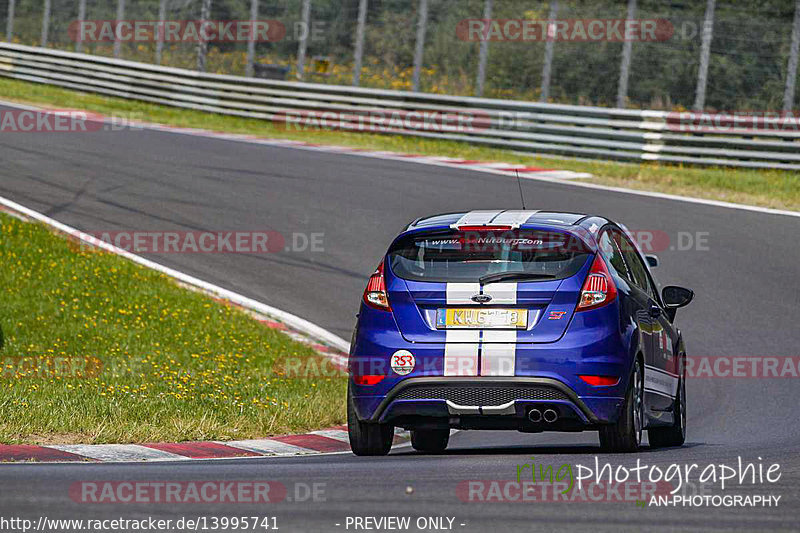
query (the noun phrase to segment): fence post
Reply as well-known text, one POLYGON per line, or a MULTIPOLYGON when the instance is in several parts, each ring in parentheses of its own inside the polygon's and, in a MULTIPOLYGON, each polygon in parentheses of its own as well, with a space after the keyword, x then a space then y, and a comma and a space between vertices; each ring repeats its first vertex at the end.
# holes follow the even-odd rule
POLYGON ((707 81, 707 76, 710 54, 710 48, 713 35, 713 29, 715 5, 715 0, 707 0, 707 4, 702 32, 701 54, 697 80, 696 97, 693 109, 695 111, 702 111, 705 105, 707 81))
MULTIPOLYGON (((480 42, 478 66, 476 81, 476 89, 475 93, 477 97, 483 96, 484 88, 489 47, 489 42, 487 33, 484 33, 480 42)), ((492 16, 493 0, 485 0, 484 7, 483 17, 485 24, 489 25, 489 20, 492 16)), ((484 26, 484 30, 488 30, 488 27, 484 26)))
POLYGON ((425 36, 427 27, 428 13, 428 0, 419 0, 418 23, 415 48, 412 87, 412 91, 418 92, 420 85, 420 76, 423 59, 425 36))
POLYGON ((800 0, 796 1, 790 49, 790 56, 788 64, 785 90, 783 104, 783 111, 791 113, 794 103, 798 64, 798 54, 800 47, 800 0))
POLYGON ((359 7, 354 58, 354 68, 352 86, 360 86, 360 78, 363 62, 363 54, 365 34, 365 29, 368 0, 359 0, 359 7))
POLYGON ((550 86, 555 34, 555 25, 553 21, 557 18, 558 3, 557 0, 551 0, 550 5, 550 10, 548 18, 549 21, 547 31, 545 57, 542 74, 540 101, 545 103, 549 97, 550 86))
POLYGON ((303 28, 302 29, 303 32, 298 47, 298 52, 296 68, 297 72, 296 75, 299 80, 304 79, 306 53, 307 49, 307 41, 311 30, 310 27, 310 20, 311 0, 303 0, 301 16, 303 28))
MULTIPOLYGON (((252 31, 247 46, 246 76, 250 77, 254 76, 255 50, 256 46, 255 35, 252 31)), ((259 14, 259 0, 251 0, 250 11, 250 16, 251 26, 254 26, 259 14)))
MULTIPOLYGON (((118 0, 117 7, 116 18, 117 24, 124 19, 125 15, 125 0, 118 0)), ((118 33, 119 32, 115 31, 115 38, 113 48, 113 54, 114 58, 119 58, 121 54, 121 48, 122 42, 118 37, 118 33)))
POLYGON ((8 8, 5 41, 10 42, 13 38, 14 24, 15 12, 15 8, 16 0, 9 0, 8 8))
POLYGON ((51 13, 51 0, 44 0, 42 23, 41 34, 41 46, 46 47, 48 43, 49 33, 49 29, 51 13))
POLYGON ((166 13, 166 0, 159 0, 159 6, 158 17, 159 21, 156 39, 155 59, 155 63, 160 65, 162 62, 162 55, 163 51, 166 13))
MULTIPOLYGON (((626 105, 628 93, 628 87, 632 50, 632 41, 627 34, 624 39, 620 71, 616 107, 623 109, 626 105)), ((627 15, 627 20, 633 20, 636 13, 636 0, 628 0, 627 15)))
MULTIPOLYGON (((208 44, 206 40, 200 37, 198 41, 197 50, 197 70, 201 72, 206 72, 206 59, 208 44)), ((210 16, 211 6, 211 0, 202 0, 200 16, 200 28, 204 27, 210 16)))
POLYGON ((76 36, 76 40, 75 51, 79 53, 83 52, 83 24, 85 20, 86 16, 86 0, 79 0, 78 11, 78 31, 76 36))

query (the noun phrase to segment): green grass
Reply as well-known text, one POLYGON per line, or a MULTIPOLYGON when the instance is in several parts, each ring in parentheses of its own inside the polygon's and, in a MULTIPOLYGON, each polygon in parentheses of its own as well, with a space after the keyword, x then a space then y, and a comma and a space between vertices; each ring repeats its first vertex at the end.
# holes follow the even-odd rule
POLYGON ((462 143, 408 137, 335 131, 293 131, 267 121, 226 116, 77 92, 49 86, 0 78, 0 94, 5 99, 63 108, 79 108, 107 114, 129 114, 141 120, 180 126, 257 135, 265 137, 292 139, 372 149, 524 164, 541 167, 589 172, 595 175, 591 182, 621 187, 683 195, 791 210, 800 210, 800 173, 774 170, 737 170, 724 168, 688 167, 650 163, 632 164, 521 155, 508 150, 474 146, 462 143))
POLYGON ((138 442, 249 438, 313 429, 344 423, 345 380, 341 377, 297 379, 281 374, 286 358, 318 359, 311 349, 266 326, 241 311, 179 286, 168 277, 111 254, 83 249, 45 227, 0 213, 0 322, 6 342, 0 353, 0 443, 85 443, 138 442), (45 372, 48 362, 65 359, 90 366, 71 373, 61 371, 45 372))

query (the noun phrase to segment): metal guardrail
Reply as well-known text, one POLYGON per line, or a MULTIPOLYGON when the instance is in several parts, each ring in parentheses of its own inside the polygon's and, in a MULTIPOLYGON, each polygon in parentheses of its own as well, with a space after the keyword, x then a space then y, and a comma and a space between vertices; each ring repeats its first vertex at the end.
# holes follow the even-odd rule
POLYGON ((706 121, 718 116, 580 106, 454 96, 249 78, 207 73, 23 45, 0 43, 0 76, 112 96, 203 111, 282 122, 288 127, 306 127, 307 123, 322 120, 330 126, 349 131, 369 131, 449 140, 509 149, 522 152, 623 160, 653 161, 683 164, 800 170, 800 128, 785 127, 784 118, 761 119, 762 128, 729 128, 720 124, 707 128, 706 121), (431 125, 422 116, 457 116, 456 125, 444 121, 431 125))

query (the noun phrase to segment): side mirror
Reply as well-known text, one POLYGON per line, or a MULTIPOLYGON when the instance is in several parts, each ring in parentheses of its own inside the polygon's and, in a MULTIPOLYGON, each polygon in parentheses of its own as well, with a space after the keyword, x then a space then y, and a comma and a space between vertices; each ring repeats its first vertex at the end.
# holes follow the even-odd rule
POLYGON ((659 261, 658 256, 651 254, 646 254, 645 257, 649 267, 653 268, 659 266, 659 261))
POLYGON ((677 286, 665 286, 662 291, 662 298, 665 305, 668 309, 675 309, 686 306, 693 300, 694 292, 689 289, 677 286))

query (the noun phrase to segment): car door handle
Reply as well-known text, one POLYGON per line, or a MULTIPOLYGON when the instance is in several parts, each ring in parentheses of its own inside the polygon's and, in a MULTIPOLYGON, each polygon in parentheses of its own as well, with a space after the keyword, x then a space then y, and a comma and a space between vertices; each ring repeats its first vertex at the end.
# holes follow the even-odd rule
POLYGON ((662 312, 661 308, 657 305, 656 304, 652 304, 649 309, 649 314, 651 318, 658 318, 661 316, 662 312))

